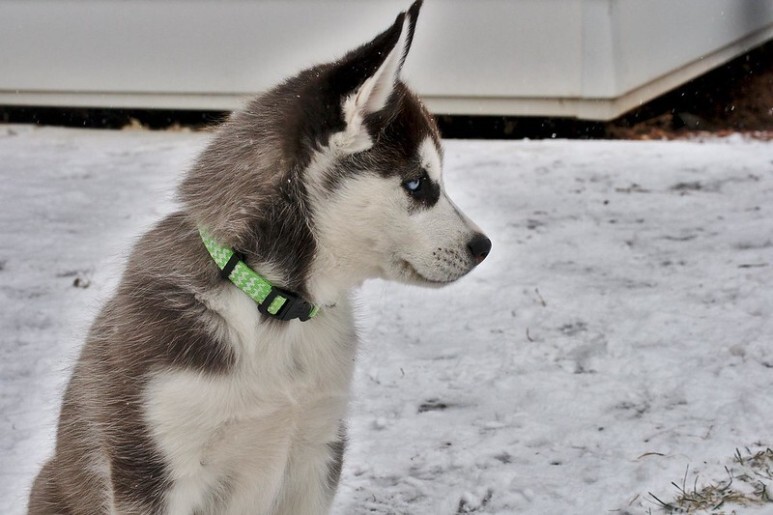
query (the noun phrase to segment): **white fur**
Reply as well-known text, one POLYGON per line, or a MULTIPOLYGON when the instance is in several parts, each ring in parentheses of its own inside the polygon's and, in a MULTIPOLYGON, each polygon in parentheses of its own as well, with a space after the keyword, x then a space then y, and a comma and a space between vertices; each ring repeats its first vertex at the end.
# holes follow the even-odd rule
MULTIPOLYGON (((110 485, 111 469, 110 463, 104 453, 99 452, 95 452, 88 455, 85 465, 93 475, 103 481, 105 485, 110 485)), ((104 496, 102 508, 103 512, 112 515, 117 513, 114 500, 112 488, 105 488, 103 494, 104 496)), ((94 448, 99 448, 99 445, 94 445, 94 448)))
POLYGON ((345 130, 334 134, 331 138, 331 147, 340 152, 353 154, 367 150, 372 147, 373 142, 363 124, 365 115, 356 104, 357 95, 354 93, 344 99, 342 106, 343 114, 346 125, 345 130))
POLYGON ((365 280, 372 277, 386 277, 385 262, 394 243, 392 235, 400 229, 390 230, 388 223, 394 219, 394 214, 404 215, 405 207, 391 204, 400 188, 399 181, 368 175, 347 178, 330 197, 316 200, 315 221, 318 243, 317 255, 310 276, 310 288, 318 302, 335 302, 335 297, 342 286, 348 289, 358 286, 365 280))
POLYGON ((436 182, 442 183, 442 162, 440 154, 433 138, 427 136, 420 145, 418 151, 421 163, 431 179, 436 182))
POLYGON ((442 173, 439 154, 433 142, 421 144, 423 164, 441 187, 440 198, 435 205, 427 209, 412 209, 411 200, 404 190, 398 177, 384 177, 378 174, 362 174, 346 179, 330 197, 315 200, 315 225, 318 236, 318 253, 311 275, 311 290, 318 294, 317 300, 329 301, 342 285, 353 289, 371 276, 423 285, 439 285, 454 281, 470 271, 476 264, 469 253, 467 244, 475 233, 481 231, 450 200, 442 189, 442 173))
POLYGON ((155 440, 169 465, 174 485, 167 497, 169 515, 193 513, 254 514, 273 513, 314 514, 327 512, 331 494, 326 490, 329 455, 327 444, 336 441, 340 422, 344 418, 355 351, 352 319, 348 301, 342 301, 334 308, 328 308, 314 320, 303 323, 296 321, 278 328, 261 324, 254 302, 231 284, 209 298, 209 306, 224 319, 213 326, 213 333, 227 332, 238 357, 236 371, 220 376, 207 376, 188 371, 170 371, 159 374, 151 381, 146 393, 146 415, 155 440), (226 509, 212 507, 213 497, 225 483, 230 484, 226 509))

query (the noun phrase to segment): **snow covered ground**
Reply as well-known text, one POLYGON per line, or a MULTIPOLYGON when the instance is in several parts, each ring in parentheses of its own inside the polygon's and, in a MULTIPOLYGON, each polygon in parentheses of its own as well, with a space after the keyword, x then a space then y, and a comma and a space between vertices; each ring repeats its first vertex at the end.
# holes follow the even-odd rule
MULTIPOLYGON (((334 513, 428 514, 483 513, 553 514, 658 513, 661 506, 649 493, 668 503, 679 494, 671 481, 690 490, 724 480, 742 465, 732 459, 738 448, 743 456, 773 445, 773 144, 733 138, 700 142, 446 141, 446 183, 457 203, 486 230, 494 243, 492 254, 480 268, 453 286, 433 291, 373 281, 360 292, 362 342, 351 412, 351 441, 334 513)), ((30 480, 52 448, 59 398, 89 322, 114 287, 131 244, 143 230, 173 208, 172 193, 176 181, 208 138, 208 134, 94 131, 0 125, 0 514, 23 514, 30 480)), ((771 505, 737 509, 737 513, 773 513, 771 505)))

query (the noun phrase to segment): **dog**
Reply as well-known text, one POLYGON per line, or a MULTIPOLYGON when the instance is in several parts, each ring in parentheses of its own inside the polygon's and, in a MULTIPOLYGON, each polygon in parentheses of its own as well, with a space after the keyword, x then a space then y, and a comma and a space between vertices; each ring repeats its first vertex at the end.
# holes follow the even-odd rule
POLYGON ((262 514, 295 515, 328 513, 339 481, 346 438, 345 417, 357 344, 349 293, 366 279, 375 277, 436 288, 459 279, 481 262, 490 251, 491 241, 450 200, 443 189, 441 140, 434 118, 400 79, 400 71, 411 45, 422 0, 398 16, 390 28, 337 61, 309 68, 252 101, 227 119, 179 185, 180 208, 152 228, 135 244, 117 290, 96 318, 64 394, 54 455, 37 476, 30 495, 29 514, 262 514))

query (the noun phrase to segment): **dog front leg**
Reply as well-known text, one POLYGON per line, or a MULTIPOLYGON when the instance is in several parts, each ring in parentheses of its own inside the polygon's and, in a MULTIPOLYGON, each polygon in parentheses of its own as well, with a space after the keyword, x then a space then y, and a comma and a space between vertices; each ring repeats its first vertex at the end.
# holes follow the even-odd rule
POLYGON ((345 435, 342 429, 338 440, 320 446, 299 448, 295 449, 290 461, 286 472, 285 481, 275 515, 321 515, 329 513, 331 503, 336 491, 341 471, 345 446, 345 435))

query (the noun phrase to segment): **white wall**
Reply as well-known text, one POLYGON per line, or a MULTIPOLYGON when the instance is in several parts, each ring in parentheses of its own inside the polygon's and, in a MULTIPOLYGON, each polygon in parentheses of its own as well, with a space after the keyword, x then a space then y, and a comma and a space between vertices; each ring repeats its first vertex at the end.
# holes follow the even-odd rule
MULTIPOLYGON (((0 104, 228 109, 306 66, 337 57, 389 26, 398 12, 411 4, 407 0, 4 0, 0 2, 0 104)), ((424 95, 430 108, 439 113, 555 115, 609 119, 773 37, 773 0, 426 0, 404 76, 424 95)))

